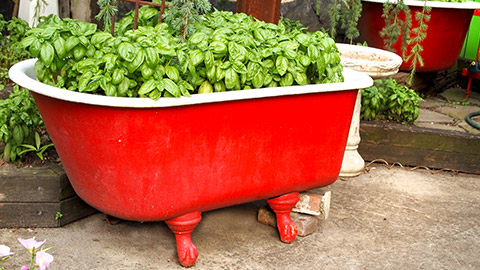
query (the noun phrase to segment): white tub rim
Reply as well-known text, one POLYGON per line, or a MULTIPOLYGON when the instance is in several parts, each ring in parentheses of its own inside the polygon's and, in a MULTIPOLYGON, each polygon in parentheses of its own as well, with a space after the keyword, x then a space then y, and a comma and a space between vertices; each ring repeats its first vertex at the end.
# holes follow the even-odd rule
MULTIPOLYGON (((465 2, 447 2, 431 1, 427 1, 427 6, 429 6, 433 8, 440 8, 463 9, 480 9, 480 2, 467 1, 465 2)), ((422 7, 424 6, 424 1, 418 0, 404 0, 404 3, 409 6, 413 6, 422 7)), ((396 3, 399 1, 397 0, 361 0, 364 2, 380 3, 382 4, 386 2, 396 3)))
POLYGON ((194 94, 190 97, 170 98, 161 98, 155 101, 149 98, 113 97, 77 92, 59 88, 42 83, 35 79, 34 65, 37 59, 29 59, 17 63, 10 68, 9 73, 10 79, 22 87, 39 94, 57 99, 78 103, 115 107, 149 108, 160 107, 169 107, 189 105, 227 101, 244 100, 248 99, 291 95, 359 89, 368 87, 373 85, 373 80, 365 74, 349 69, 344 69, 345 82, 341 83, 321 84, 315 84, 300 86, 280 87, 233 91, 219 92, 203 94, 194 94))

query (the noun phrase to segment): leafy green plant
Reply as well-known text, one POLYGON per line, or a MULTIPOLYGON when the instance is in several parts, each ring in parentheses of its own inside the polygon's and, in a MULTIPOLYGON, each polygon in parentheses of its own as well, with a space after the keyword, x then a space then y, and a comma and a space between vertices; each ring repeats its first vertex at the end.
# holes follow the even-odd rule
POLYGON ((405 59, 405 55, 407 43, 407 41, 410 35, 410 29, 412 24, 412 20, 410 11, 409 7, 405 4, 403 0, 400 0, 394 3, 388 1, 383 4, 383 12, 382 16, 385 22, 385 27, 381 30, 380 35, 384 40, 385 47, 387 50, 394 51, 393 47, 398 41, 401 36, 402 38, 401 50, 402 52, 402 58, 405 59), (399 17, 404 16, 403 20, 399 17))
POLYGON ((419 112, 419 103, 422 99, 415 91, 405 86, 398 84, 398 82, 391 78, 384 80, 374 80, 374 86, 362 90, 362 99, 361 118, 365 120, 385 119, 395 121, 404 124, 411 124, 418 118, 419 112))
MULTIPOLYGON (((331 37, 335 39, 337 33, 340 28, 345 32, 345 37, 347 41, 351 44, 353 44, 353 40, 359 36, 359 32, 357 27, 361 14, 362 9, 362 5, 361 0, 333 0, 328 9, 328 13, 330 18, 330 33, 331 37)), ((315 0, 314 5, 314 9, 318 17, 322 9, 321 0, 315 0)))
POLYGON ((176 33, 181 33, 182 40, 185 40, 193 34, 195 29, 195 24, 201 21, 200 15, 209 12, 211 9, 211 3, 207 0, 172 0, 169 4, 169 9, 164 13, 163 20, 170 25, 176 33))
POLYGON ((284 27, 286 32, 290 32, 294 31, 305 32, 307 28, 307 27, 300 22, 298 21, 287 18, 282 17, 279 21, 279 25, 284 25, 281 27, 284 27))
MULTIPOLYGON (((430 15, 431 7, 427 6, 427 1, 425 0, 422 10, 415 13, 415 19, 418 26, 412 29, 412 18, 410 8, 405 4, 403 0, 400 0, 395 3, 389 2, 390 1, 385 2, 382 16, 385 22, 385 27, 381 30, 380 34, 384 39, 385 48, 390 51, 394 51, 393 47, 401 36, 401 45, 400 50, 404 61, 411 61, 411 70, 407 84, 411 85, 413 81, 414 76, 417 66, 423 66, 423 59, 421 53, 423 50, 421 43, 426 37, 428 28, 427 23, 430 19, 430 15), (410 52, 407 52, 407 45, 411 46, 410 52), (399 17, 403 15, 403 19, 399 17)), ((444 2, 450 2, 448 0, 444 2)))
POLYGON ((411 86, 413 79, 417 66, 424 66, 423 59, 420 53, 424 50, 420 43, 426 38, 428 26, 427 23, 430 20, 431 16, 429 13, 431 12, 431 7, 427 6, 425 1, 422 11, 417 11, 415 14, 416 21, 418 22, 418 26, 412 29, 413 36, 408 39, 407 44, 412 45, 410 53, 406 58, 406 61, 412 60, 410 76, 409 77, 408 82, 411 86))
POLYGON ((24 50, 19 44, 20 40, 22 39, 29 28, 28 24, 23 20, 15 17, 8 21, 5 21, 3 15, 0 14, 0 90, 5 88, 5 87, 9 82, 8 74, 8 70, 10 66, 22 60, 27 59, 31 57, 28 51, 24 50))
POLYGON ((4 161, 17 161, 23 157, 28 151, 35 151, 40 158, 43 158, 43 153, 51 144, 41 146, 40 134, 44 134, 43 127, 43 122, 33 99, 28 90, 24 89, 19 89, 18 85, 15 85, 13 92, 6 100, 0 100, 0 140, 4 146, 1 150, 4 161))
POLYGON ((112 25, 112 18, 113 20, 118 12, 117 1, 118 0, 98 0, 97 3, 100 9, 99 13, 95 18, 99 20, 103 20, 104 22, 104 27, 105 31, 112 31, 113 28, 114 30, 114 25, 112 25))
MULTIPOLYGON (((265 87, 286 86, 297 84, 339 82, 343 80, 339 54, 334 41, 322 32, 304 33, 299 30, 287 30, 284 25, 276 25, 254 20, 251 16, 218 11, 205 15, 203 20, 197 22, 195 26, 196 32, 183 43, 176 36, 177 32, 165 23, 150 26, 151 18, 159 15, 157 10, 145 7, 142 11, 148 13, 147 20, 139 20, 139 26, 137 30, 118 31, 115 37, 106 32, 98 31, 95 24, 53 17, 41 22, 38 27, 28 31, 28 37, 21 42, 34 56, 39 58, 35 65, 37 79, 48 84, 76 91, 103 94, 110 96, 148 97, 151 98, 188 96, 192 93, 205 93, 216 91, 236 90, 265 87)), ((117 23, 119 29, 127 25, 128 21, 117 23)))

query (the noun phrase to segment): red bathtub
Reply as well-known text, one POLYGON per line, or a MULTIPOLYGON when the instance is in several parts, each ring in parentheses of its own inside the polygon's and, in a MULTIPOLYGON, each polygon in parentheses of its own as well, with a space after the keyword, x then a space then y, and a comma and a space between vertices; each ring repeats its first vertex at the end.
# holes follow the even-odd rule
MULTIPOLYGON (((420 72, 435 72, 447 69, 455 65, 460 54, 472 17, 474 10, 480 8, 480 3, 476 3, 471 1, 463 2, 448 2, 428 1, 427 5, 433 7, 430 13, 431 18, 428 23, 427 36, 421 43, 424 50, 419 54, 423 57, 424 66, 417 66, 416 70, 420 72)), ((382 17, 384 0, 362 0, 363 9, 358 25, 360 33, 360 39, 366 41, 369 46, 385 49, 383 38, 380 35, 380 31, 384 28, 385 23, 382 17)), ((419 26, 415 18, 415 12, 423 10, 424 1, 412 0, 405 0, 404 3, 409 6, 412 18, 412 25, 411 30, 419 26)), ((395 53, 402 55, 401 45, 402 39, 400 36, 398 42, 394 44, 393 48, 395 53)), ((412 65, 411 60, 402 62, 400 69, 405 70, 410 70, 412 65)), ((408 45, 406 55, 409 54, 413 45, 408 45)))
POLYGON ((17 63, 10 71, 10 79, 31 90, 67 174, 77 194, 86 202, 104 213, 127 220, 144 221, 165 221, 176 235, 178 255, 182 266, 194 265, 198 253, 190 238, 190 234, 201 219, 200 212, 266 198, 277 215, 277 223, 281 238, 284 242, 292 242, 296 235, 296 226, 290 219, 290 212, 298 199, 298 192, 331 184, 336 180, 340 169, 355 101, 357 89, 370 86, 373 82, 368 76, 349 70, 344 72, 346 83, 285 87, 204 94, 178 98, 166 98, 155 101, 144 98, 117 98, 73 92, 49 86, 36 81, 33 68, 35 59, 17 63))

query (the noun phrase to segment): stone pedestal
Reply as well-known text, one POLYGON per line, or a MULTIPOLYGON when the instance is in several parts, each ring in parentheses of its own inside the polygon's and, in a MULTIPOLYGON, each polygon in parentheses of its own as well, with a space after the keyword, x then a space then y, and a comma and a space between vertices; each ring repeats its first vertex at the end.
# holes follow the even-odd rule
POLYGON ((359 131, 360 125, 361 99, 361 88, 358 92, 356 100, 350 128, 349 135, 340 173, 339 177, 352 177, 360 175, 363 171, 365 162, 357 150, 361 139, 359 131))
MULTIPOLYGON (((344 67, 353 69, 364 73, 375 79, 391 76, 397 73, 402 61, 401 57, 394 53, 379 49, 355 45, 345 44, 336 44, 341 54, 341 62, 344 67)), ((352 177, 360 175, 363 171, 364 167, 364 161, 357 150, 361 139, 359 131, 360 127, 361 99, 361 88, 358 92, 351 124, 346 148, 340 173, 340 177, 352 177)))

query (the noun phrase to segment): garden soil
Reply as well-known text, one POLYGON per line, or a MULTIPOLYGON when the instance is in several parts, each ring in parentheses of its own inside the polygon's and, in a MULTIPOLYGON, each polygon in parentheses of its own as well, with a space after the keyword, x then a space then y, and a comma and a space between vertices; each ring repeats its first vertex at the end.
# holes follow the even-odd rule
MULTIPOLYGON (((333 192, 329 219, 320 220, 318 229, 308 237, 298 237, 291 245, 280 242, 276 229, 257 223, 256 214, 258 208, 265 205, 266 201, 261 201, 205 212, 202 221, 191 235, 199 251, 198 263, 191 269, 480 269, 480 179, 480 175, 466 174, 443 171, 413 170, 396 167, 390 169, 382 165, 374 164, 369 166, 369 171, 355 178, 339 179, 332 185, 311 191, 316 193, 333 192)), ((163 222, 147 223, 120 221, 115 225, 110 225, 103 214, 98 213, 63 227, 46 229, 0 229, 0 243, 9 246, 16 254, 3 263, 6 269, 18 269, 29 261, 29 255, 16 239, 34 237, 38 240, 46 240, 45 246, 54 257, 51 269, 100 269, 183 269, 179 264, 176 255, 174 235, 163 222)))

